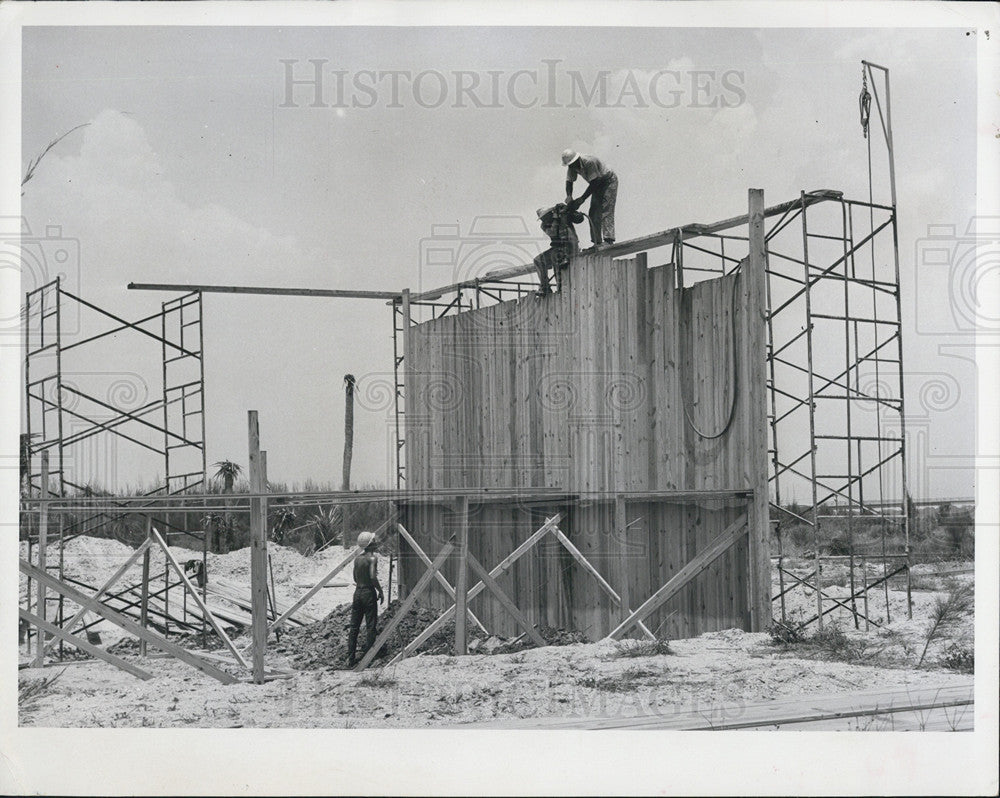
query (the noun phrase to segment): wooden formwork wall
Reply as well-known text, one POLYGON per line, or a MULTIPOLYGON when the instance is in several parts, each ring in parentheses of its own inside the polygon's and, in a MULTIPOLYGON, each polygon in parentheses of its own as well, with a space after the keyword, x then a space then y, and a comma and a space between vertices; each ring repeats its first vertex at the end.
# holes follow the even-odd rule
MULTIPOLYGON (((766 460, 748 456, 752 428, 766 413, 756 360, 763 362, 763 315, 746 309, 754 301, 745 275, 718 278, 677 290, 671 266, 647 268, 645 256, 618 260, 597 254, 574 258, 560 293, 541 298, 530 296, 411 327, 405 346, 407 484, 409 488, 560 488, 568 492, 759 489, 766 484, 766 460), (684 413, 705 433, 714 434, 724 427, 735 392, 736 404, 728 431, 716 440, 699 437, 684 413)), ((694 500, 683 504, 629 501, 625 506, 627 532, 616 530, 614 502, 526 507, 470 506, 470 552, 489 569, 558 509, 567 513, 561 528, 617 591, 626 590, 634 609, 748 508, 734 501, 694 500)), ((593 579, 552 539, 518 563, 500 582, 532 622, 581 630, 596 640, 622 619, 593 579)), ((649 628, 668 636, 691 635, 722 628, 761 626, 751 620, 751 606, 764 604, 751 583, 751 554, 761 562, 767 519, 756 514, 749 538, 744 538, 648 620, 649 628)), ((451 514, 444 508, 413 506, 404 509, 404 524, 433 557, 450 533, 451 514)), ((514 623, 486 593, 470 604, 488 628, 516 634, 514 623)), ((415 582, 424 566, 404 548, 400 574, 404 584, 415 582)), ((449 600, 436 584, 428 601, 443 608, 449 600)), ((444 574, 454 584, 454 563, 444 574)))

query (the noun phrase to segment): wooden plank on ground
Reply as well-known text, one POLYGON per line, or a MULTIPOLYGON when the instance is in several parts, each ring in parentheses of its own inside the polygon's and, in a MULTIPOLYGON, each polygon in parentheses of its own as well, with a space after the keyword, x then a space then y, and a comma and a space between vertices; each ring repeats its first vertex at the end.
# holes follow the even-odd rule
POLYGON ((709 566, 745 533, 747 516, 743 514, 704 549, 674 575, 671 579, 607 636, 617 640, 629 628, 638 621, 646 617, 668 600, 709 566))
POLYGON ((88 654, 105 661, 141 679, 146 680, 152 678, 152 674, 90 643, 86 640, 70 634, 67 630, 46 621, 22 608, 19 608, 20 617, 24 620, 37 626, 43 630, 88 654))
POLYGON ((65 597, 123 629, 130 634, 177 658, 225 684, 231 684, 238 681, 236 677, 214 667, 180 646, 155 633, 143 628, 122 614, 99 602, 21 559, 18 564, 21 572, 34 578, 46 580, 47 586, 65 597))

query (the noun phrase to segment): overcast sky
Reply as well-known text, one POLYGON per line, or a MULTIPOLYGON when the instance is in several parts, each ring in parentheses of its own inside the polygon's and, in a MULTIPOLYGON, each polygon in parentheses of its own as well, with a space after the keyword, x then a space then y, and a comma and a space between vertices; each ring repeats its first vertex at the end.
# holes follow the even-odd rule
MULTIPOLYGON (((53 225, 79 244, 79 263, 66 278, 84 297, 129 319, 154 311, 168 295, 126 291, 128 281, 397 290, 448 283, 457 267, 427 266, 422 255, 436 225, 458 225, 465 234, 479 217, 507 217, 513 243, 498 259, 524 245, 517 231, 538 232, 533 209, 562 198, 564 173, 558 154, 570 145, 603 158, 619 174, 618 240, 686 223, 715 221, 745 212, 748 187, 763 188, 768 205, 797 197, 801 189, 835 188, 859 199, 867 198, 866 148, 857 117, 862 57, 891 69, 908 395, 916 438, 910 448, 911 482, 923 497, 971 496, 975 375, 968 335, 960 335, 941 278, 916 269, 917 250, 930 225, 954 225, 961 235, 976 211, 976 37, 959 30, 497 28, 27 28, 23 34, 22 164, 71 127, 88 122, 49 153, 26 188, 22 213, 36 238, 53 225), (311 59, 321 59, 322 97, 310 85, 286 83, 315 76, 311 59), (608 97, 585 97, 606 70, 608 97)), ((205 296, 209 463, 224 458, 247 464, 246 410, 258 409, 271 480, 339 482, 343 418, 342 376, 350 371, 362 379, 355 442, 354 484, 391 484, 391 316, 383 301, 205 296)), ((122 345, 63 364, 67 370, 120 372, 155 399, 159 386, 159 350, 129 335, 122 345)), ((120 442, 105 481, 152 484, 163 469, 120 442)), ((875 138, 877 200, 888 201, 880 137, 875 138)), ((459 263, 458 277, 483 266, 459 263)))

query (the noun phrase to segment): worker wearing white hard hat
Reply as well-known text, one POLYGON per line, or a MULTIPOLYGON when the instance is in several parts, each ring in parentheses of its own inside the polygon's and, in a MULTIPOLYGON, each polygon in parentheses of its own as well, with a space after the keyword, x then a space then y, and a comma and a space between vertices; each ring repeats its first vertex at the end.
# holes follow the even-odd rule
POLYGON ((352 602, 351 617, 348 639, 348 649, 347 666, 352 669, 356 663, 357 639, 363 617, 366 624, 366 651, 372 646, 376 638, 376 628, 378 611, 376 601, 384 604, 384 593, 377 577, 377 556, 374 550, 377 544, 376 536, 370 530, 359 533, 357 543, 362 552, 354 561, 353 575, 356 587, 352 602))
POLYGON ((615 240, 615 223, 614 218, 618 184, 617 175, 596 157, 578 153, 570 148, 562 153, 562 163, 567 167, 566 188, 566 204, 575 211, 590 195, 591 199, 589 210, 592 241, 594 245, 613 244, 615 240), (573 185, 578 175, 588 183, 588 189, 577 200, 573 199, 573 185))

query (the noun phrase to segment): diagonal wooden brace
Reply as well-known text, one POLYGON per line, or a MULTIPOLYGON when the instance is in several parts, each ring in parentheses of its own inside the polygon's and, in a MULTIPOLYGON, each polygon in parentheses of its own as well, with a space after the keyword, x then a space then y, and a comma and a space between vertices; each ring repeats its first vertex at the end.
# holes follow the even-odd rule
POLYGON ((450 539, 442 548, 429 567, 421 577, 389 623, 378 637, 357 666, 356 670, 360 671, 366 668, 385 644, 392 633, 412 607, 421 594, 429 585, 432 578, 455 548, 450 539))
POLYGON ((21 572, 35 579, 43 580, 47 587, 123 629, 130 634, 198 669, 225 684, 232 684, 238 681, 233 675, 214 667, 180 646, 155 633, 143 628, 133 621, 99 601, 95 600, 24 560, 20 558, 19 565, 21 572))
POLYGON ((470 552, 467 556, 468 565, 485 586, 499 601, 537 646, 542 647, 547 646, 546 642, 527 618, 493 578, 470 552))
MULTIPOLYGON (((595 578, 599 585, 611 598, 626 617, 632 613, 631 609, 625 605, 619 595, 607 582, 596 569, 557 526, 553 530, 553 534, 583 568, 595 578)), ((657 637, 640 621, 636 621, 639 628, 648 639, 655 641, 657 637)))
MULTIPOLYGON (((99 601, 104 595, 150 547, 151 542, 148 538, 126 561, 100 588, 93 598, 99 601)), ((83 617, 86 613, 86 609, 80 609, 72 618, 61 627, 63 631, 69 633, 72 629, 83 617)), ((56 644, 56 640, 50 640, 45 647, 46 653, 56 644)))
MULTIPOLYGON (((401 535, 421 561, 422 561, 427 568, 431 565, 431 560, 417 542, 410 534, 401 523, 397 523, 397 528, 401 535)), ((436 581, 442 586, 450 598, 454 601, 456 597, 454 588, 439 570, 435 574, 436 581)), ((473 613, 471 609, 468 609, 468 616, 484 633, 489 634, 489 632, 484 625, 473 613)))
POLYGON ((676 573, 671 579, 636 610, 609 633, 608 638, 620 639, 621 635, 633 625, 646 617, 675 595, 723 554, 747 532, 747 514, 743 515, 731 524, 702 551, 676 573))
MULTIPOLYGON (((549 519, 494 568, 490 570, 489 575, 494 578, 504 573, 522 556, 530 550, 562 520, 562 513, 557 513, 554 517, 549 519)), ((457 605, 453 604, 391 660, 390 664, 395 663, 409 655, 438 630, 453 616, 457 605)), ((467 600, 471 602, 485 587, 481 580, 469 590, 467 600)))
POLYGON ((167 560, 183 582, 185 587, 192 596, 203 615, 242 667, 247 668, 249 667, 246 661, 230 639, 202 599, 182 568, 171 553, 166 543, 156 528, 152 527, 151 532, 152 538, 162 549, 167 560))
POLYGON ((70 634, 66 629, 48 622, 20 607, 19 614, 21 618, 51 634, 57 639, 61 639, 84 652, 101 659, 141 679, 146 680, 152 678, 152 674, 90 643, 86 640, 70 634))

